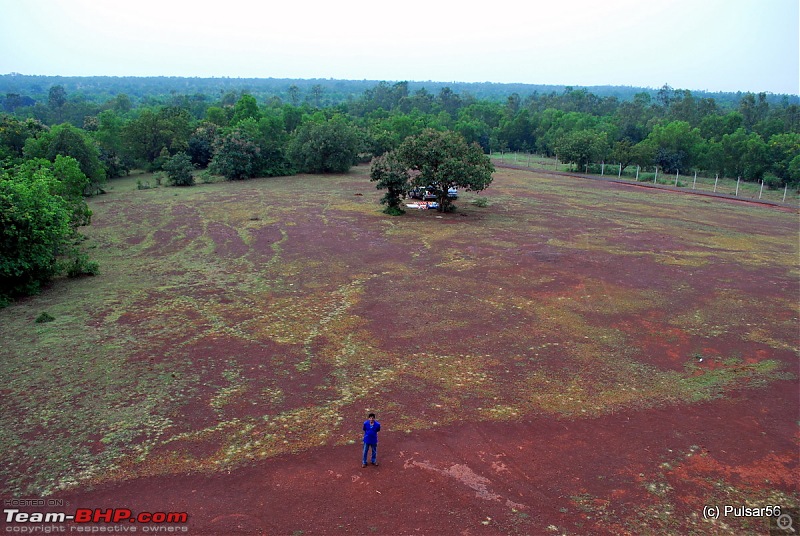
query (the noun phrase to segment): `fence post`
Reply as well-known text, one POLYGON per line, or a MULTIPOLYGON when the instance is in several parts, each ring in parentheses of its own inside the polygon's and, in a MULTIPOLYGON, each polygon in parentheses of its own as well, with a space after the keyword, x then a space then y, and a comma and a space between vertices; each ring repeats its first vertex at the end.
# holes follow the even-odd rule
POLYGON ((604 176, 604 161, 602 161, 601 164, 601 176, 604 176))
POLYGON ((588 164, 586 164, 585 167, 585 174, 588 174, 588 164))
POLYGON ((619 167, 618 179, 619 178, 621 178, 621 173, 622 167, 620 162, 619 167))
POLYGON ((718 180, 718 174, 716 174, 715 183, 713 192, 716 193, 718 180))
POLYGON ((758 199, 760 200, 762 196, 764 183, 763 178, 762 180, 759 195, 758 199))
POLYGON ((639 173, 640 167, 641 166, 637 165, 636 174, 636 180, 638 183, 639 179, 639 173))
POLYGON ((530 153, 528 154, 527 167, 530 167, 531 159, 531 155, 530 153))
POLYGON ((739 185, 740 181, 740 177, 737 177, 737 183, 735 195, 736 196, 738 197, 739 185))
POLYGON ((693 187, 691 188, 695 189, 696 184, 697 172, 696 170, 694 173, 694 176, 693 187))
POLYGON ((655 171, 653 184, 656 184, 658 168, 658 166, 655 166, 655 171))
POLYGON ((675 186, 676 188, 678 184, 679 170, 677 171, 676 172, 675 186))
POLYGON ((786 197, 788 188, 788 182, 785 186, 785 192, 784 190, 783 201, 781 202, 785 202, 786 197))

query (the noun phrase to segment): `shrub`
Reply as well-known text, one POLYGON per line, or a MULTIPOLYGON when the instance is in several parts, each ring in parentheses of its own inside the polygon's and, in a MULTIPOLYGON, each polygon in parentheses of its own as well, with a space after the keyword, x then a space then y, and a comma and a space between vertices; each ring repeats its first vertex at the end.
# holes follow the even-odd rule
POLYGON ((197 178, 200 183, 208 184, 216 182, 213 174, 208 170, 204 170, 197 173, 197 178))
POLYGON ((55 320, 55 317, 46 312, 42 312, 35 320, 35 323, 45 323, 50 322, 55 320))
POLYGON ((194 169, 190 156, 185 152, 181 152, 169 158, 164 164, 163 168, 167 175, 170 184, 176 186, 191 186, 195 184, 193 173, 194 169))
POLYGON ((771 173, 765 173, 763 180, 764 184, 766 185, 769 190, 775 190, 783 186, 783 180, 771 173))
POLYGON ((95 276, 99 271, 99 266, 97 262, 91 261, 86 253, 81 251, 75 250, 67 264, 67 273, 68 277, 73 278, 79 277, 84 275, 95 276))
POLYGON ((405 210, 402 209, 398 207, 388 206, 382 212, 388 215, 395 216, 399 216, 405 214, 405 210))

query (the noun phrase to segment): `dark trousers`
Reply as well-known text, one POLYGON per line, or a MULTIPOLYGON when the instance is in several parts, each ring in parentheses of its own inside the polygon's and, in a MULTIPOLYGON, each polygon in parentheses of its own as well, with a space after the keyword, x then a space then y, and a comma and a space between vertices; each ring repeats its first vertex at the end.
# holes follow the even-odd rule
POLYGON ((363 452, 363 458, 362 463, 365 464, 367 463, 367 458, 370 447, 372 450, 371 462, 375 465, 377 458, 377 444, 372 444, 364 443, 363 452))

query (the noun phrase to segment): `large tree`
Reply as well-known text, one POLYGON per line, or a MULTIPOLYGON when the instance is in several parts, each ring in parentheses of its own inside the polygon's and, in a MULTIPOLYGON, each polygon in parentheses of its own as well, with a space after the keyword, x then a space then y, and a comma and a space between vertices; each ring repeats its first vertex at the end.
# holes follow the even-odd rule
POLYGON ((407 169, 412 171, 409 187, 422 187, 434 192, 437 198, 440 212, 452 210, 452 202, 448 195, 449 188, 460 188, 466 191, 481 191, 487 188, 492 181, 493 165, 477 143, 468 144, 459 133, 426 129, 421 134, 407 138, 398 148, 392 158, 396 158, 407 169))
POLYGON ((86 132, 66 123, 54 126, 51 130, 43 132, 36 138, 29 138, 25 144, 24 153, 25 157, 29 159, 43 158, 55 163, 57 156, 66 156, 74 158, 79 164, 81 172, 89 179, 84 193, 90 195, 97 192, 106 179, 106 171, 99 158, 100 152, 94 140, 86 132))
POLYGON ((316 114, 313 118, 298 127, 288 145, 287 154, 290 160, 300 172, 315 173, 331 173, 346 172, 355 163, 359 148, 360 137, 356 129, 347 122, 342 116, 337 115, 327 121, 321 114, 316 114))
POLYGON ((10 165, 21 162, 26 141, 30 138, 34 138, 49 130, 42 123, 34 119, 29 119, 22 121, 12 116, 2 114, 0 117, 0 165, 5 161, 10 165))
POLYGON ((699 156, 704 152, 704 141, 698 128, 693 128, 687 121, 673 121, 668 123, 655 125, 645 141, 655 148, 655 163, 668 172, 673 173, 682 170, 688 170, 697 165, 699 156))
POLYGON ((188 149, 188 141, 192 133, 192 118, 187 110, 174 107, 165 107, 156 110, 148 109, 143 110, 139 116, 127 124, 123 130, 122 134, 128 148, 133 157, 140 160, 152 169, 158 169, 163 162, 158 159, 166 153, 166 158, 177 153, 188 149))
POLYGON ((388 205, 384 212, 391 215, 400 215, 405 212, 400 205, 403 198, 408 190, 409 178, 409 170, 405 163, 399 160, 396 152, 391 152, 374 158, 371 165, 370 180, 376 182, 376 189, 384 189, 388 190, 381 200, 381 204, 388 205))
POLYGON ((797 161, 800 157, 800 134, 794 133, 785 133, 771 136, 768 145, 770 156, 772 163, 772 169, 776 176, 786 182, 793 182, 797 178, 792 176, 790 170, 792 161, 797 161))
POLYGON ((267 116, 258 121, 252 118, 242 120, 235 126, 223 130, 214 143, 214 156, 209 165, 210 170, 231 180, 235 180, 261 176, 270 176, 285 175, 291 172, 283 151, 285 133, 282 129, 282 118, 275 116, 267 116))
POLYGON ((209 167, 212 172, 220 174, 230 180, 236 180, 250 178, 258 176, 262 168, 262 156, 261 139, 254 119, 246 119, 233 128, 224 130, 214 143, 214 156, 210 163, 209 167))
POLYGON ((633 163, 636 157, 634 151, 634 145, 630 139, 625 138, 614 143, 610 153, 610 158, 620 164, 620 173, 633 163))
POLYGON ((208 166, 213 156, 213 151, 214 143, 217 137, 218 130, 218 126, 212 122, 204 121, 195 128, 194 132, 188 141, 188 147, 186 151, 189 155, 193 164, 199 167, 203 168, 208 166))
POLYGON ((587 129, 570 132, 560 137, 556 143, 555 150, 558 157, 561 161, 573 163, 577 166, 578 170, 583 170, 587 164, 603 159, 608 148, 606 133, 591 129, 587 129))
POLYGON ((243 94, 234 106, 233 116, 231 120, 231 125, 235 125, 245 119, 251 118, 257 121, 262 117, 256 99, 250 94, 243 94))
POLYGON ((761 179, 770 166, 769 157, 769 148, 760 136, 753 132, 747 133, 743 127, 733 133, 724 135, 721 144, 725 156, 723 174, 732 177, 740 177, 745 180, 757 181, 761 179))
POLYGON ((48 105, 55 109, 63 107, 66 103, 67 99, 66 95, 66 91, 62 85, 55 85, 50 88, 48 94, 48 105))
POLYGON ((106 176, 109 178, 121 176, 129 172, 134 163, 131 158, 125 154, 122 137, 122 131, 124 124, 124 120, 113 108, 100 112, 96 117, 97 128, 91 134, 97 143, 100 151, 100 160, 106 169, 106 176))

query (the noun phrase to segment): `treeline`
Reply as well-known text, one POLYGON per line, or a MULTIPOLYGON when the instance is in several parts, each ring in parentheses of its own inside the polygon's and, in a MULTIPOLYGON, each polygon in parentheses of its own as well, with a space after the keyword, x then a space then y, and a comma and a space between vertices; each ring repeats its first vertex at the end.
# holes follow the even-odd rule
MULTIPOLYGON (((263 97, 223 85, 217 94, 181 93, 174 88, 198 89, 209 83, 242 83, 242 79, 100 78, 80 78, 79 93, 71 95, 62 84, 48 87, 46 100, 6 93, 2 105, 16 120, 33 119, 46 126, 68 123, 88 133, 96 142, 109 178, 137 165, 160 170, 166 159, 182 151, 190 155, 195 166, 209 165, 215 146, 230 146, 231 136, 255 142, 262 162, 243 175, 287 173, 293 169, 319 171, 293 157, 301 156, 288 142, 308 134, 309 126, 296 133, 298 126, 334 119, 340 130, 347 126, 345 138, 365 159, 398 147, 402 140, 427 128, 456 131, 468 141, 479 143, 485 151, 536 151, 582 167, 588 162, 612 161, 624 165, 657 166, 668 172, 694 170, 752 181, 764 180, 771 188, 797 182, 798 132, 800 128, 800 105, 796 96, 745 93, 723 105, 714 98, 665 86, 654 92, 640 91, 627 100, 569 87, 559 92, 510 93, 502 99, 480 99, 470 92, 459 92, 443 84, 436 92, 407 82, 372 84, 355 97, 346 93, 347 81, 327 81, 334 86, 311 80, 301 87, 287 80, 249 80, 266 84, 263 97), (133 98, 124 92, 99 100, 107 92, 98 83, 114 79, 120 85, 151 82, 150 92, 133 98), (231 130, 245 117, 258 124, 231 130), (338 91, 336 100, 327 98, 332 90, 338 91), (227 136, 227 144, 217 136, 227 136)), ((38 77, 20 77, 28 82, 38 77)))
MULTIPOLYGON (((377 80, 301 79, 256 78, 142 77, 81 76, 77 77, 11 74, 0 75, 0 109, 11 113, 18 108, 47 103, 49 87, 62 86, 76 105, 86 103, 88 115, 97 114, 90 107, 100 105, 118 95, 125 94, 135 106, 168 105, 176 98, 210 103, 224 96, 246 93, 254 96, 261 102, 276 101, 297 106, 306 103, 318 106, 332 106, 359 99, 365 91, 379 84, 377 80)), ((411 93, 422 89, 435 93, 446 87, 468 99, 503 101, 511 95, 558 95, 573 88, 564 85, 480 82, 476 83, 424 81, 411 81, 406 83, 411 93)), ((599 97, 612 97, 620 101, 632 101, 638 93, 647 93, 654 99, 661 89, 606 85, 582 87, 585 91, 599 97)), ((735 108, 743 96, 743 92, 719 92, 693 91, 694 98, 713 98, 718 105, 724 108, 735 108)), ((780 105, 785 99, 790 104, 800 104, 800 96, 765 93, 769 105, 780 105)))
POLYGON ((769 187, 800 184, 800 106, 786 95, 777 101, 771 95, 743 93, 734 105, 722 106, 715 99, 664 86, 654 94, 639 91, 630 101, 575 88, 524 95, 512 93, 501 100, 487 100, 443 86, 436 92, 409 84, 380 82, 364 89, 360 95, 328 106, 323 88, 310 85, 310 98, 301 98, 301 88, 291 89, 287 99, 276 96, 261 98, 239 89, 216 94, 171 94, 133 99, 123 92, 99 101, 72 94, 62 85, 49 86, 46 99, 29 101, 20 94, 5 94, 6 113, 0 115, 0 198, 3 230, 0 269, 0 298, 33 291, 43 280, 68 270, 77 275, 96 270, 76 248, 78 228, 91 218, 80 196, 102 192, 103 181, 126 174, 132 169, 163 170, 173 185, 192 185, 194 170, 206 168, 231 180, 306 172, 315 173, 340 172, 399 148, 405 140, 428 130, 454 132, 485 151, 537 151, 580 166, 601 161, 648 167, 656 165, 667 172, 695 170, 753 181, 763 180, 769 187), (41 203, 50 199, 47 214, 60 214, 58 222, 27 217, 28 211, 42 211, 41 203), (39 238, 54 228, 59 231, 42 243, 39 238), (24 247, 39 247, 24 254, 24 247))

